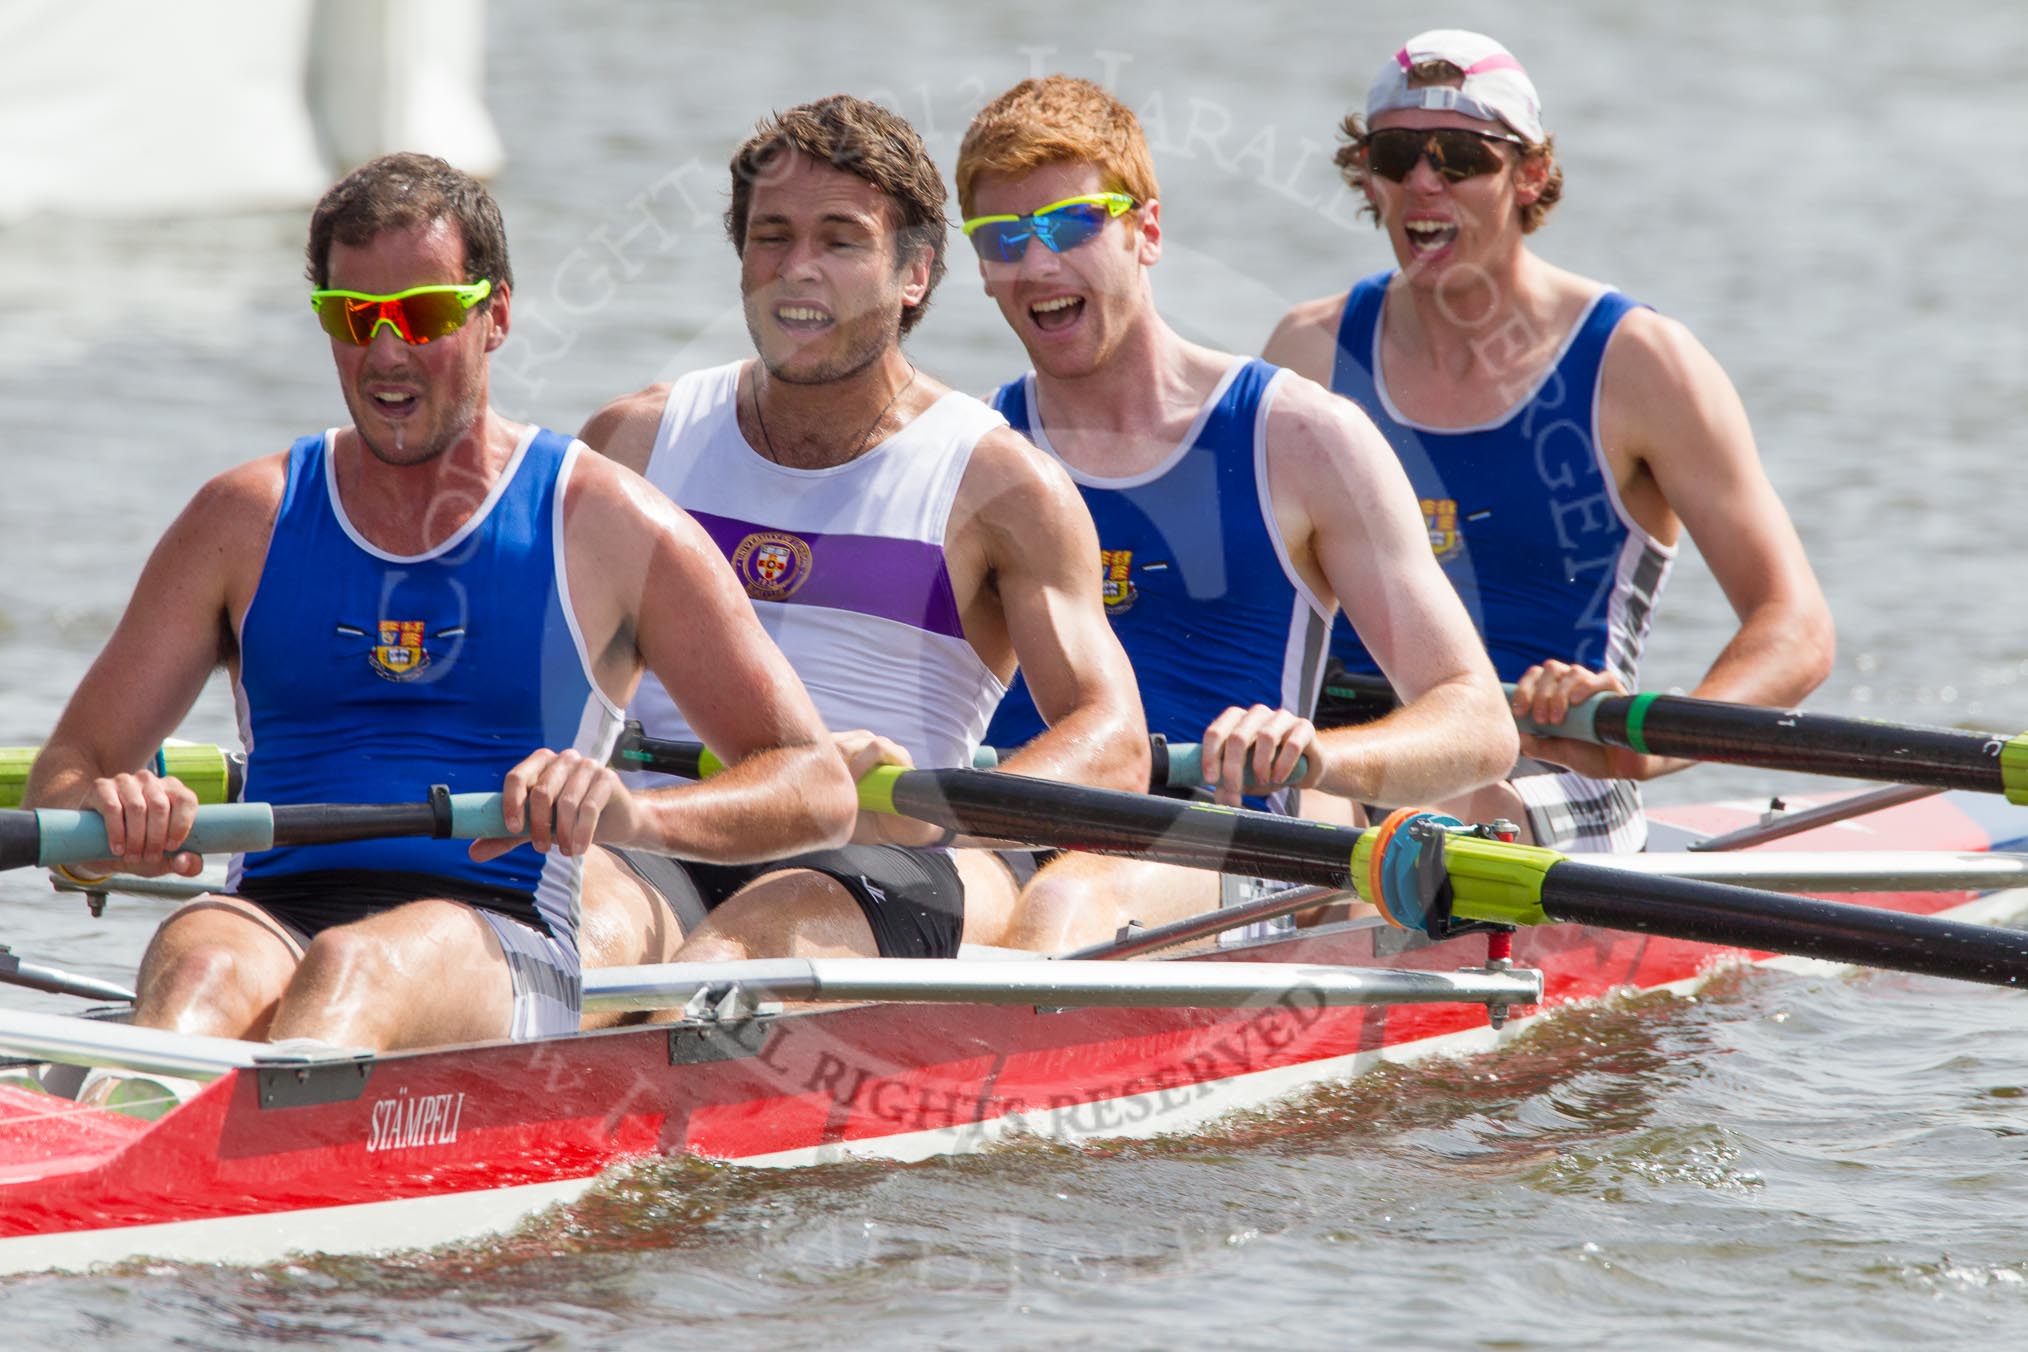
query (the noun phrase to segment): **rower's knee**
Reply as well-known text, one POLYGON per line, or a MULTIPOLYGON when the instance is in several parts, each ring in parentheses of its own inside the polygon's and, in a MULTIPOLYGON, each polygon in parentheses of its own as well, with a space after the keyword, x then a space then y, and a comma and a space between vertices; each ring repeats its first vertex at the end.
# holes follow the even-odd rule
POLYGON ((1109 934, 1113 928, 1110 912, 1099 914, 1108 901, 1092 881, 1066 869, 1044 869, 1021 892, 1006 942, 1007 946, 1031 951, 1054 952, 1092 940, 1087 936, 1109 934))
POLYGON ((872 929, 856 901, 843 885, 831 877, 808 870, 787 870, 767 875, 747 885, 714 910, 677 952, 681 961, 735 960, 745 958, 847 956, 874 956, 877 950, 872 929))
POLYGON ((226 944, 200 944, 185 948, 146 975, 136 1008, 135 1023, 184 1033, 232 1037, 249 1037, 266 1009, 259 992, 258 973, 249 971, 241 953, 226 944))
POLYGON ((383 943, 348 926, 337 926, 318 933, 308 945, 282 1002, 298 1017, 337 1007, 373 1003, 375 991, 385 998, 392 975, 383 943))
POLYGON ((743 961, 751 956, 748 946, 735 935, 700 930, 684 943, 676 956, 676 961, 694 962, 743 961))
POLYGON ((594 850, 588 855, 583 889, 578 944, 582 964, 586 969, 659 963, 673 960, 684 939, 680 921, 668 902, 636 875, 616 863, 606 850, 594 850))

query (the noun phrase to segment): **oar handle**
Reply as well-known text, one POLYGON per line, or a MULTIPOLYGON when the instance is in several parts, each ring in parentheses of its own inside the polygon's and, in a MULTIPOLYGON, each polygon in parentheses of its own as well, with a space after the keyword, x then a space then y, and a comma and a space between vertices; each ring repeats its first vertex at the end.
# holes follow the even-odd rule
MULTIPOLYGON (((1565 738, 1595 744, 1626 745, 1622 742, 1602 742, 1598 727, 1599 715, 1614 700, 1626 701, 1629 697, 1600 693, 1571 706, 1561 722, 1541 722, 1528 715, 1516 715, 1516 727, 1523 733, 1540 736, 1565 738)), ((1502 687, 1510 697, 1514 686, 1506 685, 1502 687)))
MULTIPOLYGON (((1166 743, 1166 757, 1158 758, 1154 779, 1169 788, 1193 788, 1205 786, 1201 745, 1197 743, 1166 743)), ((1244 792, 1255 795, 1272 792, 1301 782, 1309 774, 1310 764, 1307 755, 1298 759, 1290 779, 1281 783, 1264 785, 1254 777, 1250 762, 1245 773, 1244 792)))
MULTIPOLYGON (((265 803, 202 805, 180 850, 200 854, 243 852, 274 847, 405 836, 468 839, 507 837, 498 793, 451 793, 434 789, 429 800, 415 803, 270 805, 265 803)), ((0 868, 68 866, 111 857, 104 821, 96 811, 60 809, 0 810, 0 868)))

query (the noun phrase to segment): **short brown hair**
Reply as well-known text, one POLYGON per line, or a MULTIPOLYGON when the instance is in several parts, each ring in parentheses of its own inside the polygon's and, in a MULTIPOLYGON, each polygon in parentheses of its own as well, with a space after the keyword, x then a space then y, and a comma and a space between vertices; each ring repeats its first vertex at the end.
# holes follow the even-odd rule
POLYGON ((726 231, 737 252, 743 254, 754 186, 778 157, 791 150, 862 179, 886 197, 898 225, 898 262, 904 263, 921 249, 931 254, 929 285, 920 303, 904 308, 898 327, 904 336, 921 320, 946 269, 947 222, 944 213, 947 196, 942 177, 913 127, 902 117, 873 103, 843 93, 764 118, 731 159, 731 200, 724 217, 726 231))
POLYGON ((1098 168, 1106 191, 1122 192, 1142 204, 1160 197, 1150 149, 1137 116, 1098 84, 1062 74, 1040 79, 1028 79, 1010 88, 975 116, 962 142, 955 174, 961 211, 969 217, 979 176, 990 173, 1023 174, 1052 163, 1089 162, 1098 168))
MULTIPOLYGON (((1547 160, 1548 172, 1536 201, 1520 207, 1523 234, 1535 232, 1562 195, 1565 174, 1554 158, 1554 136, 1539 143, 1526 143, 1519 147, 1520 162, 1538 159, 1547 160)), ((1342 121, 1338 130, 1345 141, 1333 158, 1349 187, 1363 194, 1367 179, 1364 161, 1368 132, 1359 113, 1350 113, 1342 121)), ((1438 60, 1419 63, 1409 72, 1410 87, 1461 84, 1466 74, 1453 63, 1438 60)), ((1379 219, 1370 199, 1363 203, 1360 210, 1379 219)))
POLYGON ((335 242, 354 247, 363 246, 382 233, 447 220, 457 225, 465 250, 466 281, 491 280, 497 288, 512 288, 513 280, 504 225, 498 205, 479 181, 438 157, 403 152, 382 156, 351 172, 326 192, 312 213, 307 252, 307 275, 316 289, 328 286, 330 247, 335 242))

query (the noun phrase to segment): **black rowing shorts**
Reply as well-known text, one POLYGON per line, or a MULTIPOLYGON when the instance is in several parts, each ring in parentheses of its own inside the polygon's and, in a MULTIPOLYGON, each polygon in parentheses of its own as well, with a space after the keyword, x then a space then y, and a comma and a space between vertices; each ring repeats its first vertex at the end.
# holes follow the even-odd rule
POLYGON ((335 869, 298 872, 244 880, 235 894, 258 905, 304 945, 324 930, 347 924, 426 898, 450 900, 504 915, 547 935, 550 927, 537 911, 531 893, 492 887, 462 879, 425 873, 363 869, 335 869))
POLYGON ((611 852, 668 902, 688 933, 701 917, 756 880, 778 872, 797 869, 815 871, 839 882, 859 906, 875 936, 877 953, 884 957, 948 958, 957 956, 964 920, 963 888, 952 852, 881 845, 850 845, 840 848, 755 864, 723 865, 678 860, 646 852, 616 849, 611 852))

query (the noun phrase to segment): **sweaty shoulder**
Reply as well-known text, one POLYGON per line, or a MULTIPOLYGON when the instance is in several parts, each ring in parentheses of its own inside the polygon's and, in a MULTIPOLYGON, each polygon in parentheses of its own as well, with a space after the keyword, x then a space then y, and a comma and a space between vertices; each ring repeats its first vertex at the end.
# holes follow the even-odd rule
POLYGON ((594 450, 638 473, 645 471, 672 386, 668 383, 660 383, 614 400, 592 415, 580 431, 579 439, 594 450))
POLYGON ((1716 360, 1682 322, 1647 308, 1629 310, 1616 327, 1607 348, 1605 360, 1610 378, 1637 384, 1648 394, 1664 394, 1672 388, 1682 390, 1718 369, 1716 360))
POLYGON ((687 521, 687 515, 634 469, 616 457, 581 453, 572 469, 565 510, 567 520, 573 532, 585 527, 593 535, 633 526, 653 532, 687 521))
POLYGON ((1390 455, 1370 417, 1355 402, 1333 393, 1315 380, 1290 369, 1277 382, 1267 417, 1268 453, 1277 459, 1371 453, 1390 455))
POLYGON ((285 452, 245 463, 215 476, 197 491, 163 536, 150 563, 151 573, 160 564, 189 579, 206 578, 202 591, 217 598, 236 622, 248 606, 262 574, 286 487, 288 458, 285 452))
POLYGON ((1407 482, 1400 463, 1377 428, 1358 405, 1291 371, 1280 376, 1268 414, 1266 446, 1270 489, 1285 539, 1295 542, 1306 537, 1305 523, 1361 519, 1373 500, 1406 492, 1407 482))
POLYGON ((1348 294, 1341 292, 1297 304, 1282 317, 1262 353, 1263 358, 1271 363, 1285 367, 1321 384, 1329 381, 1335 358, 1336 341, 1348 294))
POLYGON ((179 523, 193 528, 200 538, 237 547, 247 544, 264 554, 287 486, 288 454, 278 453, 238 465, 215 476, 199 489, 186 508, 179 523))
POLYGON ((1055 504, 1079 501, 1076 489, 1062 465, 1009 427, 998 426, 982 434, 975 446, 958 491, 958 514, 1016 528, 1023 514, 1055 510, 1055 504))
POLYGON ((1602 412, 1611 429, 1652 431, 1661 436, 1672 424, 1728 418, 1739 400, 1733 385, 1717 361, 1683 323, 1648 309, 1635 309, 1622 318, 1608 345, 1602 368, 1602 412))

